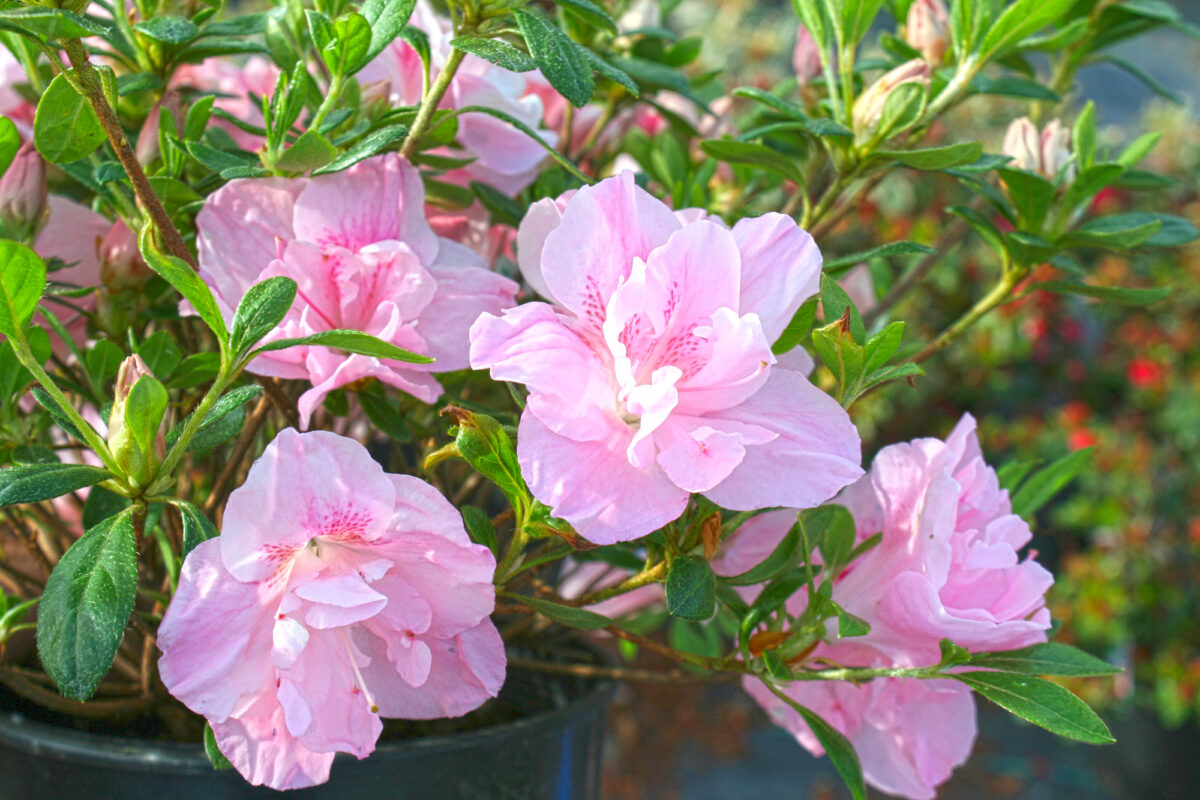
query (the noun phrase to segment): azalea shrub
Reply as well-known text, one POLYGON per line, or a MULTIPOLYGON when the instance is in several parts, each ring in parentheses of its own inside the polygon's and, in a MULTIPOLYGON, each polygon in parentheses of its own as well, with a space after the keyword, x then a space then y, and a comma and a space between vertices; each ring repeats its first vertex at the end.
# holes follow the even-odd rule
POLYGON ((1117 668, 1049 637, 1054 622, 1045 596, 1055 580, 1030 548, 1032 515, 1089 465, 1086 449, 1049 463, 995 463, 971 416, 910 441, 880 441, 879 397, 901 406, 924 381, 948 381, 946 356, 979 321, 1026 297, 1074 296, 1090 303, 1145 306, 1170 294, 1169 286, 1109 282, 1092 268, 1098 251, 1131 260, 1196 239, 1194 225, 1160 210, 1109 210, 1095 198, 1109 190, 1155 192, 1170 181, 1140 166, 1159 138, 1151 132, 1112 148, 1097 135, 1095 105, 1070 96, 1077 74, 1115 45, 1164 26, 1195 34, 1166 3, 1081 0, 796 0, 792 76, 769 87, 703 68, 703 38, 673 28, 670 2, 321 0, 231 11, 220 4, 70 2, 0 6, 0 230, 0 446, 2 683, 29 702, 87 718, 156 718, 176 738, 203 742, 215 765, 280 790, 325 782, 337 752, 368 757, 389 720, 463 717, 498 695, 515 647, 523 669, 639 680, 646 652, 673 665, 656 677, 733 679, 813 755, 827 754, 856 798, 870 785, 899 797, 928 798, 971 753, 977 694, 1068 739, 1111 743, 1105 723, 1056 678, 1111 676, 1117 668), (891 185, 952 197, 930 237, 880 236, 854 221, 862 198, 891 185), (942 274, 953 275, 969 298, 936 328, 902 314, 942 274), (1002 98, 1020 108, 1005 125, 965 138, 946 121, 1002 98), (567 663, 553 644, 571 636, 618 647, 613 658, 567 663), (985 257, 966 270, 954 251, 966 239, 985 257))

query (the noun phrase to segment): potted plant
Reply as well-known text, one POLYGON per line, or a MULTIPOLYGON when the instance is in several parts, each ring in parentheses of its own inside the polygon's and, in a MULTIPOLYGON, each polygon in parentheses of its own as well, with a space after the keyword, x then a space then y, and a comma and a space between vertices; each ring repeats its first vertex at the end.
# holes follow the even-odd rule
POLYGON ((108 780, 115 796, 160 796, 180 781, 202 781, 222 796, 255 796, 254 784, 324 796, 595 796, 603 709, 614 679, 679 681, 697 671, 736 680, 812 753, 826 752, 857 798, 868 783, 897 796, 926 797, 970 754, 976 692, 1034 723, 1083 742, 1111 742, 1107 727, 1073 692, 1042 676, 1109 676, 1115 667, 1048 639, 1050 574, 1027 550, 1030 514, 1085 465, 1079 457, 996 475, 970 417, 910 442, 872 442, 869 462, 851 412, 859 397, 906 391, 967 328, 1019 294, 1043 291, 1146 304, 1166 290, 1100 285, 1077 276, 1069 256, 1078 249, 1175 245, 1196 236, 1190 224, 1169 215, 1092 215, 1090 198, 1133 173, 1151 138, 1111 155, 1097 146, 1092 106, 1073 123, 1013 121, 998 153, 949 137, 939 118, 979 94, 1019 94, 1043 103, 1069 88, 1075 70, 1111 43, 1170 21, 1137 4, 890 2, 898 33, 882 36, 883 60, 855 60, 883 3, 798 0, 797 86, 734 89, 736 116, 715 77, 692 67, 702 43, 664 31, 656 4, 533 3, 287 2, 241 16, 210 5, 72 3, 0 8, 11 78, 0 128, 0 292, 3 540, 0 680, 23 708, 0 732, 18 795, 108 780), (834 254, 822 244, 863 194, 887 178, 918 182, 949 176, 968 187, 952 230, 936 243, 858 241, 834 254), (931 337, 909 337, 893 310, 967 231, 991 248, 995 269, 960 316, 931 337), (859 262, 921 254, 871 309, 850 271, 859 262), (1035 48, 1059 52, 1051 87, 1012 73, 1035 48), (57 736, 37 714, 93 730, 57 736), (623 662, 648 651, 672 666, 659 670, 623 662), (99 732, 173 741, 115 744, 99 732), (228 772, 197 777, 201 753, 228 772))

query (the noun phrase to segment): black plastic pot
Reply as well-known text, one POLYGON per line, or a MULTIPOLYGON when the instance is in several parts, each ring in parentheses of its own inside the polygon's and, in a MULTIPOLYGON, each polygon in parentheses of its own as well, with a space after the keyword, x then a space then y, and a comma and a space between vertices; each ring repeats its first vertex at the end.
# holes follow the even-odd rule
POLYGON ((9 710, 0 714, 0 800, 54 800, 58 798, 103 798, 107 800, 168 800, 175 798, 214 800, 273 797, 301 800, 382 800, 389 797, 405 800, 588 800, 598 799, 605 716, 617 684, 511 670, 497 701, 522 715, 517 719, 465 732, 380 742, 374 754, 362 761, 339 755, 326 785, 281 794, 270 789, 249 786, 233 770, 214 771, 199 746, 100 735, 64 729, 9 710))

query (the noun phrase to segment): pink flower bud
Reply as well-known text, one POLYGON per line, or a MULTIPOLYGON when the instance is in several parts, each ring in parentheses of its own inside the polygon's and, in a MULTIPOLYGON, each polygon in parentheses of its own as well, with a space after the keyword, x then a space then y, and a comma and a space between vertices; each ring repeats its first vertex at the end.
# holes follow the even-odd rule
POLYGON ((136 237, 130 228, 122 221, 118 220, 112 226, 99 245, 100 269, 101 281, 107 289, 125 289, 142 285, 153 273, 143 259, 138 248, 136 237))
POLYGON ((877 125, 881 117, 888 98, 899 86, 909 83, 916 83, 928 87, 930 80, 930 64, 922 59, 914 59, 887 72, 861 94, 855 102, 852 111, 852 120, 855 131, 862 132, 869 131, 877 125))
POLYGON ((949 44, 949 16, 944 0, 917 0, 909 8, 905 31, 907 43, 922 54, 923 58, 931 64, 939 64, 949 44))
MULTIPOLYGON (((1040 133, 1030 119, 1023 117, 1013 121, 1007 130, 1003 146, 1003 154, 1012 157, 1009 167, 1037 173, 1050 180, 1055 179, 1063 168, 1068 165, 1072 156, 1070 145, 1070 131, 1057 119, 1050 122, 1040 133)), ((1074 167, 1068 167, 1065 179, 1069 182, 1073 179, 1074 167)))
POLYGON ((11 164, 0 180, 0 224, 10 238, 25 241, 31 241, 44 222, 47 214, 47 183, 45 163, 30 141, 20 147, 11 164))
MULTIPOLYGON (((1041 134, 1040 143, 1041 171, 1043 175, 1049 179, 1054 179, 1064 167, 1068 165, 1072 157, 1071 144, 1071 133, 1069 129, 1063 126, 1058 119, 1054 119, 1046 125, 1041 134)), ((1070 166, 1064 178, 1068 183, 1074 178, 1074 167, 1070 166)))
POLYGON ((125 404, 133 388, 140 378, 153 375, 142 358, 137 354, 133 354, 125 359, 119 367, 114 390, 114 401, 109 422, 110 436, 114 430, 122 424, 125 404), (116 416, 119 410, 120 417, 116 416))
POLYGON ((822 67, 820 49, 811 35, 802 24, 798 30, 797 40, 793 53, 793 65, 798 83, 802 88, 815 78, 821 75, 822 67))

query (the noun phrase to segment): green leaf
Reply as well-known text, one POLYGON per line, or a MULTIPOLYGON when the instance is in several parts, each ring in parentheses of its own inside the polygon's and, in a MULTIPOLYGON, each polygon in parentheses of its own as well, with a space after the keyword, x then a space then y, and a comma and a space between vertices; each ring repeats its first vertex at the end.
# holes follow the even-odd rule
POLYGON ((98 339, 85 355, 88 376, 97 383, 101 384, 117 374, 119 367, 125 356, 121 349, 109 339, 98 339))
POLYGON ((107 470, 89 465, 60 463, 46 463, 11 467, 0 470, 0 506, 34 502, 51 499, 100 483, 113 477, 107 470))
POLYGON ((372 31, 369 23, 361 14, 349 12, 340 16, 333 22, 334 40, 321 49, 321 56, 333 74, 347 76, 354 73, 368 62, 365 60, 369 52, 372 38, 372 31))
POLYGON ((460 36, 451 40, 450 44, 454 48, 478 57, 512 72, 526 72, 534 70, 537 66, 532 57, 512 45, 497 39, 487 39, 470 36, 460 36))
POLYGON ((988 217, 977 210, 968 206, 957 205, 948 207, 947 211, 959 217, 971 227, 993 250, 999 254, 1005 253, 1006 249, 1002 235, 988 217))
POLYGON ((148 222, 139 235, 139 246, 141 254, 149 267, 161 276, 169 283, 189 302, 200 317, 216 335, 222 348, 226 346, 228 338, 228 332, 223 318, 211 291, 198 275, 187 263, 176 257, 162 253, 154 242, 152 225, 148 222))
POLYGON ((498 553, 498 546, 494 526, 485 511, 473 506, 465 506, 459 509, 466 528, 473 542, 487 546, 494 553, 498 553))
POLYGON ((972 671, 950 674, 946 676, 966 684, 980 694, 1019 717, 1063 737, 1091 744, 1107 744, 1115 741, 1104 722, 1078 697, 1063 687, 1036 677, 1005 672, 972 671))
POLYGON ((1028 230, 1040 230, 1054 198, 1055 188, 1052 183, 1036 173, 1004 167, 998 170, 1021 220, 1025 223, 1022 227, 1028 230))
POLYGON ((0 240, 0 333, 12 338, 29 323, 45 290, 46 280, 46 265, 34 251, 24 245, 8 240, 0 240))
POLYGON ((604 77, 622 86, 635 97, 640 96, 640 89, 636 81, 625 71, 613 65, 585 46, 574 43, 582 58, 589 63, 594 71, 604 77))
POLYGON ((368 63, 383 51, 405 28, 416 5, 416 0, 364 0, 360 5, 360 12, 369 24, 371 35, 370 45, 362 64, 368 63))
POLYGON ((971 656, 970 665, 1009 672, 1038 675, 1081 677, 1113 675, 1123 670, 1072 646, 1051 642, 1046 642, 1017 650, 981 653, 971 656))
POLYGON ((321 134, 313 130, 307 130, 297 138, 295 142, 285 150, 275 162, 275 168, 289 172, 307 172, 330 164, 338 155, 337 149, 321 134))
POLYGON ((935 252, 933 248, 916 242, 908 241, 899 241, 885 244, 863 251, 853 253, 825 262, 823 267, 824 271, 836 275, 845 269, 874 258, 916 254, 927 254, 935 252))
POLYGON ((801 537, 798 525, 793 525, 772 552, 763 561, 741 574, 720 578, 722 583, 734 586, 756 585, 768 581, 784 569, 792 565, 801 554, 801 537))
POLYGON ((799 184, 803 185, 804 179, 797 162, 765 145, 728 139, 701 141, 701 149, 707 155, 732 164, 756 166, 767 169, 799 184))
POLYGON ((809 333, 812 327, 819 302, 819 298, 813 297, 801 305, 772 347, 772 351, 776 356, 788 352, 800 344, 809 333))
POLYGON ((941 170, 975 163, 983 155, 982 144, 977 142, 966 142, 951 145, 911 150, 884 150, 876 151, 875 156, 894 160, 908 167, 920 170, 941 170))
POLYGON ((855 342, 864 342, 866 338, 865 327, 858 311, 852 300, 843 288, 828 275, 822 274, 820 281, 821 299, 826 322, 830 323, 843 317, 848 310, 850 313, 849 326, 855 342))
POLYGON ((1035 80, 1015 75, 1007 75, 996 77, 979 74, 971 81, 972 92, 979 94, 994 95, 1046 101, 1056 103, 1061 101, 1060 95, 1044 85, 1035 80))
POLYGON ((231 762, 220 751, 216 741, 215 735, 210 725, 206 723, 204 731, 204 746, 206 755, 215 770, 223 770, 232 768, 231 762))
MULTIPOLYGON (((852 45, 857 43, 864 37, 883 5, 883 0, 844 0, 842 4, 842 25, 846 42, 852 45)), ((830 10, 832 15, 837 5, 831 5, 830 10)))
POLYGON ((1012 512, 1029 520, 1033 515, 1082 471, 1090 462, 1093 448, 1084 448, 1065 455, 1039 470, 1026 480, 1012 496, 1012 512))
POLYGON ((506 496, 515 510, 525 506, 528 491, 522 475, 513 443, 509 435, 495 419, 486 415, 460 411, 455 414, 458 425, 456 445, 460 454, 482 475, 497 485, 506 496))
POLYGON ((73 421, 59 405, 53 397, 40 386, 34 386, 31 393, 40 405, 45 408, 61 429, 79 441, 84 441, 84 436, 75 425, 73 421))
POLYGON ((520 120, 508 114, 487 106, 465 106, 457 109, 457 114, 470 113, 483 113, 501 120, 525 134, 535 141, 546 150, 548 155, 571 174, 586 184, 593 184, 595 180, 579 170, 577 166, 551 146, 532 128, 520 120))
POLYGON ((576 107, 582 107, 589 102, 594 91, 594 84, 591 68, 585 64, 573 42, 555 24, 540 14, 524 9, 515 9, 514 14, 534 61, 554 88, 576 107))
POLYGON ((280 324, 293 304, 297 293, 297 283, 290 278, 277 276, 255 284, 248 290, 239 303, 235 313, 230 334, 230 348, 238 357, 255 345, 266 335, 280 324))
POLYGON ((195 39, 200 33, 199 27, 192 21, 183 17, 166 15, 152 18, 133 25, 135 30, 155 40, 173 45, 183 45, 195 39))
POLYGON ((617 24, 604 8, 590 0, 551 0, 556 4, 565 8, 569 12, 577 15, 597 28, 602 30, 606 30, 614 35, 619 33, 617 24))
MULTIPOLYGON (((262 387, 257 384, 250 384, 233 389, 221 396, 209 410, 187 448, 189 452, 207 449, 226 441, 240 430, 244 416, 243 406, 263 393, 262 387)), ((169 432, 166 437, 166 445, 172 448, 192 415, 188 416, 169 432)))
POLYGON ((759 623, 782 605, 807 583, 807 570, 803 567, 793 567, 782 571, 768 583, 759 594, 741 623, 741 631, 746 634, 753 630, 759 623))
POLYGON ((890 323, 881 331, 870 338, 864 348, 864 372, 870 375, 885 364, 899 348, 905 327, 905 323, 901 321, 895 321, 890 323))
POLYGON ((1173 290, 1169 287, 1143 288, 1128 288, 1099 286, 1062 280, 1034 283, 1029 290, 1040 290, 1060 294, 1072 294, 1085 296, 1100 300, 1124 305, 1139 306, 1152 304, 1161 301, 1170 295, 1173 290))
POLYGON ((1162 132, 1156 132, 1145 133, 1132 142, 1118 157, 1118 162, 1127 168, 1133 167, 1149 153, 1162 137, 1162 132))
POLYGON ((120 513, 130 506, 129 499, 121 496, 99 485, 90 488, 82 509, 81 523, 85 531, 120 513))
POLYGON ((863 347, 856 342, 850 331, 850 325, 840 319, 812 330, 812 342, 823 364, 830 370, 837 382, 836 398, 841 402, 855 394, 857 386, 863 376, 865 356, 863 347))
POLYGON ((0 175, 4 174, 10 166, 21 143, 21 137, 13 121, 7 117, 0 117, 0 175))
POLYGON ((856 530, 854 518, 845 507, 835 504, 827 504, 802 512, 799 518, 802 532, 806 534, 810 545, 818 548, 825 568, 832 573, 839 571, 840 567, 848 563, 855 546, 856 530))
POLYGON ((84 158, 92 153, 104 142, 106 135, 90 103, 69 84, 65 76, 60 74, 50 82, 38 103, 34 123, 34 143, 39 153, 50 163, 70 163, 84 158))
POLYGON ((665 583, 666 603, 668 612, 673 616, 690 620, 701 621, 709 619, 716 612, 716 577, 709 563, 704 558, 693 556, 677 557, 671 564, 665 583))
POLYGON ((405 125, 388 125, 371 132, 358 141, 355 145, 326 165, 313 170, 312 175, 327 174, 344 170, 365 159, 381 152, 390 145, 404 138, 408 131, 405 125))
POLYGON ((89 530, 67 550, 49 577, 40 607, 37 635, 38 654, 43 667, 65 696, 81 701, 88 699, 110 668, 122 638, 137 593, 137 566, 132 511, 128 510, 106 520, 89 530))
POLYGON ((983 60, 987 60, 1047 26, 1058 21, 1075 0, 1018 0, 1006 8, 999 18, 987 31, 980 48, 983 60))
POLYGON ((43 6, 0 10, 0 23, 18 30, 38 35, 49 40, 82 38, 108 34, 109 28, 95 23, 68 10, 43 6))
POLYGON ((254 355, 264 352, 276 351, 296 346, 327 346, 350 353, 385 359, 421 364, 433 363, 435 359, 407 351, 363 332, 353 330, 333 329, 302 337, 276 340, 268 343, 254 351, 254 355))
POLYGON ((179 510, 183 529, 182 556, 186 557, 195 547, 203 542, 218 536, 217 528, 202 511, 194 505, 186 501, 176 500, 171 503, 179 510))
POLYGON ((1136 63, 1113 55, 1107 55, 1098 60, 1107 62, 1127 73, 1142 83, 1156 95, 1176 105, 1185 105, 1184 98, 1161 82, 1152 74, 1144 69, 1136 63))
POLYGON ((1079 115, 1072 129, 1072 138, 1073 148, 1080 170, 1086 170, 1092 166, 1095 160, 1096 150, 1096 115, 1094 102, 1089 101, 1079 115))
POLYGON ((865 620, 850 613, 839 605, 830 601, 834 608, 836 614, 838 627, 838 638, 848 638, 864 636, 870 632, 871 628, 870 624, 865 620))
POLYGON ((585 609, 562 605, 557 603, 517 594, 506 595, 528 606, 549 619, 569 627, 587 630, 596 630, 604 628, 613 623, 611 619, 602 615, 585 609))
POLYGON ((171 376, 168 386, 172 388, 182 389, 193 388, 212 381, 219 372, 220 364, 220 355, 214 352, 192 353, 183 359, 171 376))

